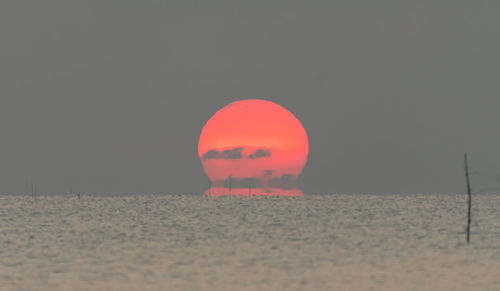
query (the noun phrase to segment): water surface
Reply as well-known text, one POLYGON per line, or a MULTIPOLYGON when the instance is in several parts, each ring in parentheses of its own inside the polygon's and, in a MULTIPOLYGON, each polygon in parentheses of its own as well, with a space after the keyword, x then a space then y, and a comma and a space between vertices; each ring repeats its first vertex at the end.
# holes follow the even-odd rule
POLYGON ((110 197, 68 197, 60 196, 36 197, 0 196, 0 286, 5 290, 263 290, 500 290, 500 196, 475 196, 473 202, 473 219, 470 245, 465 245, 466 195, 310 195, 302 197, 208 197, 185 195, 110 197))

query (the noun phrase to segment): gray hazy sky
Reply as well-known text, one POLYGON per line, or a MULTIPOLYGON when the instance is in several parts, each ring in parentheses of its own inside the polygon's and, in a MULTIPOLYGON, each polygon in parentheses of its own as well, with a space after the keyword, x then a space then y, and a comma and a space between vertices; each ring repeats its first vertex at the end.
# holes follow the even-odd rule
MULTIPOLYGON (((298 182, 305 193, 463 193, 462 154, 468 150, 473 168, 494 176, 500 172, 500 1, 490 1, 211 1, 87 1, 55 0, 35 1, 2 0, 0 9, 0 193, 22 193, 27 179, 46 192, 80 191, 94 193, 201 193, 209 184, 197 156, 197 142, 204 123, 220 108, 235 99, 262 98, 279 103, 297 116, 306 128, 310 143, 309 161, 298 182)), ((473 177, 475 185, 488 183, 473 177)))

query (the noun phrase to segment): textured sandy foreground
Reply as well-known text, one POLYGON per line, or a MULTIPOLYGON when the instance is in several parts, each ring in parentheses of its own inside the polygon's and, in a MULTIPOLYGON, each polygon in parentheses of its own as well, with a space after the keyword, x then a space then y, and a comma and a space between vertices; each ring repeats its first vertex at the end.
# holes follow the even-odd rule
POLYGON ((465 245, 466 197, 449 195, 312 195, 304 197, 223 197, 217 198, 186 195, 142 196, 123 197, 66 197, 60 196, 40 197, 0 196, 0 290, 383 290, 500 290, 500 196, 476 196, 473 201, 472 241, 470 245, 465 245))

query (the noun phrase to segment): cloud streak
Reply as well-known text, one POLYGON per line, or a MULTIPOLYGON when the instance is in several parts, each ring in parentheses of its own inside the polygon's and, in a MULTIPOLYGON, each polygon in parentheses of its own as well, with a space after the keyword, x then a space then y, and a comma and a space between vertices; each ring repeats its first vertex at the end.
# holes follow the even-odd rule
POLYGON ((243 154, 246 148, 242 147, 237 147, 235 148, 222 150, 222 151, 216 149, 212 149, 202 155, 203 160, 217 159, 232 160, 237 160, 246 157, 249 159, 254 160, 252 159, 266 158, 271 156, 271 150, 262 148, 257 149, 252 153, 246 156, 243 154))
POLYGON ((203 154, 202 159, 206 160, 211 159, 221 159, 232 160, 241 159, 242 157, 243 147, 237 147, 239 148, 228 149, 221 151, 219 151, 215 149, 213 149, 203 154))
POLYGON ((271 155, 271 151, 267 149, 256 149, 255 152, 249 155, 248 156, 249 159, 255 159, 259 158, 270 157, 271 155))

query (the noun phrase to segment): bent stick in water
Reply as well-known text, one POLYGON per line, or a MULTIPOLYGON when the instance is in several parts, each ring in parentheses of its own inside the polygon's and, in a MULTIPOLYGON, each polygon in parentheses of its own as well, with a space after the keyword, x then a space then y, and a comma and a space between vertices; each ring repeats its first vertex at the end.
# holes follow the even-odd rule
POLYGON ((467 154, 464 155, 465 167, 465 174, 467 186, 468 202, 468 216, 466 232, 466 238, 468 244, 470 240, 470 234, 471 214, 471 193, 470 178, 468 168, 468 161, 467 154))

